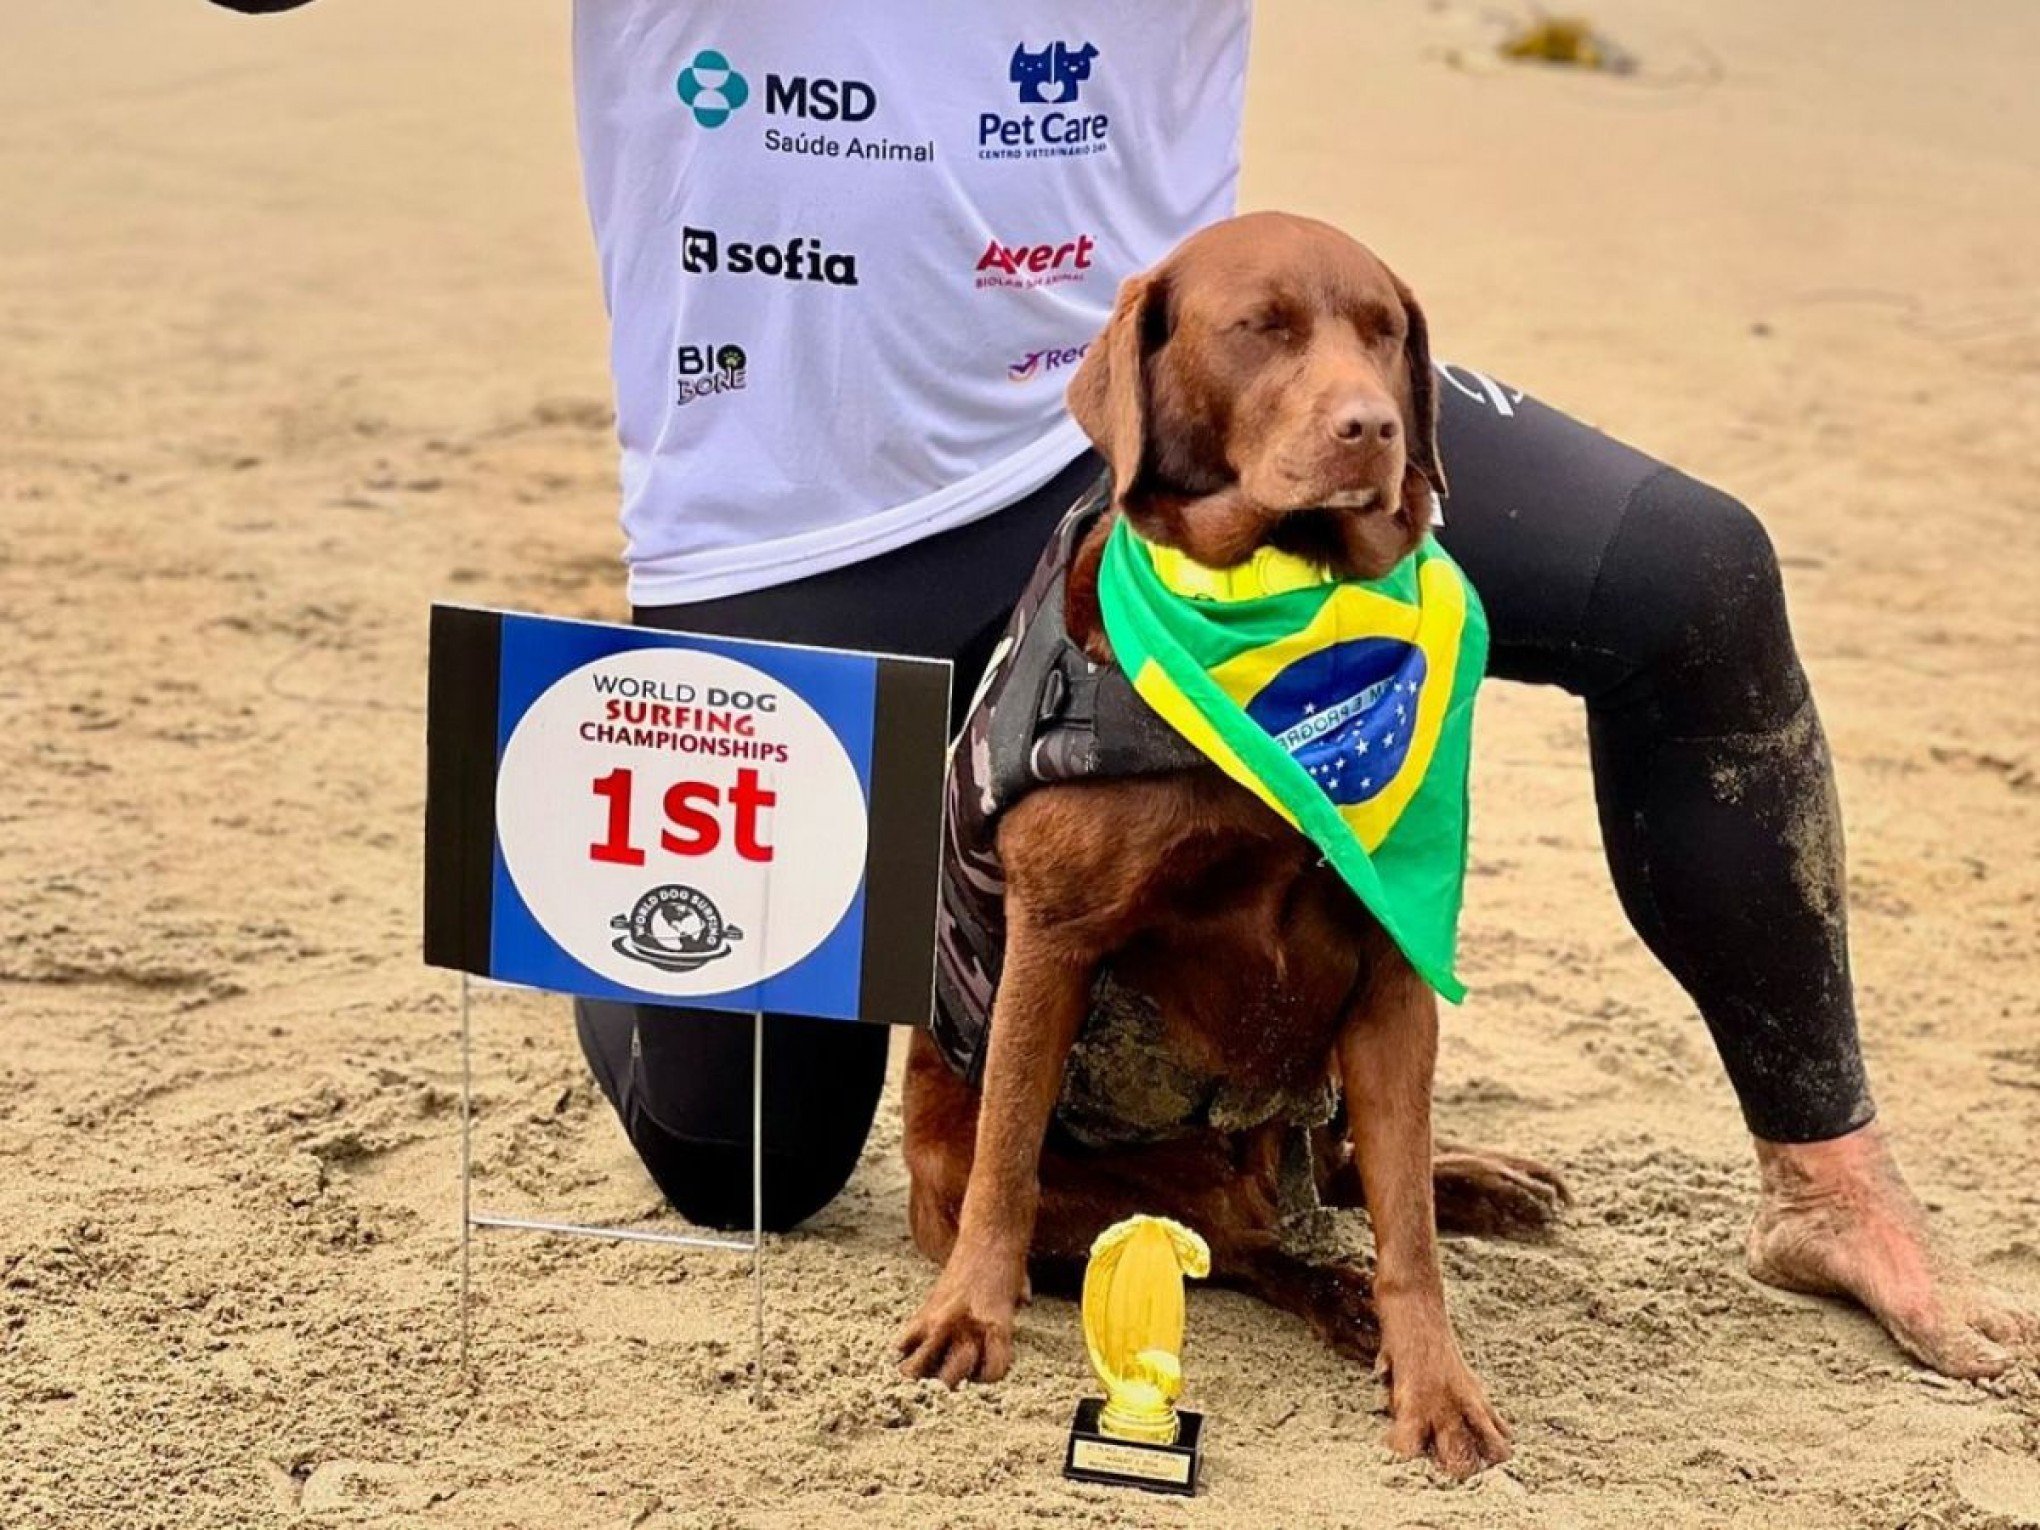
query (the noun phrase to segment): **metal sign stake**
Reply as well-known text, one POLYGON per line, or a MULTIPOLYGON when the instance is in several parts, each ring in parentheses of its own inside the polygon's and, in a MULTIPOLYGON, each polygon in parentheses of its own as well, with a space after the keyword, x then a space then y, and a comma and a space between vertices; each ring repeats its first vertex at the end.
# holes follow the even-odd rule
POLYGON ((459 1367, 464 1376, 471 1376, 473 1235, 476 1229, 504 1230, 750 1255, 752 1264, 753 1348, 753 1404, 761 1409, 764 1405, 763 1167, 762 1137, 765 1012, 753 1010, 752 1169, 752 1235, 749 1241, 637 1228, 611 1227, 474 1210, 473 1203, 473 1155, 472 986, 468 972, 459 973, 459 1015, 461 1066, 460 1134, 459 1367))
POLYGON ((461 1211, 459 1296, 459 1364, 464 1377, 468 1374, 470 1361, 471 1319, 470 1301, 472 1232, 474 1224, 471 1201, 472 1165, 472 1077, 469 973, 462 971, 459 975, 459 1013, 461 1061, 460 1146, 460 1189, 461 1211))
POLYGON ((753 1390, 754 1407, 762 1408, 764 1401, 763 1353, 764 1331, 764 1297, 762 1257, 763 1190, 762 1111, 765 1017, 762 1010, 753 1012, 752 1188, 753 1234, 751 1245, 754 1331, 753 1390))

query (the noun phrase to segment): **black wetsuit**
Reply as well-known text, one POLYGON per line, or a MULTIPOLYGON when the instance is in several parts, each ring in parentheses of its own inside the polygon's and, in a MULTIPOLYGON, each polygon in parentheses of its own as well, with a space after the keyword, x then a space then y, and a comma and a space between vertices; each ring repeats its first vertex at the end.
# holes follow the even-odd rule
MULTIPOLYGON (((1857 1039, 1848 961, 1840 832, 1825 741, 1789 632, 1776 557, 1757 518, 1740 503, 1491 379, 1451 366, 1443 369, 1441 443, 1452 490, 1439 536, 1479 590, 1490 619, 1494 678, 1560 686, 1585 701, 1604 843, 1620 901, 1640 936, 1691 995, 1708 1025, 1753 1133, 1778 1143, 1830 1139, 1863 1125, 1874 1114, 1857 1039)), ((637 612, 644 625, 951 658, 957 667, 951 717, 958 719, 1053 529, 1099 469, 1087 456, 1027 500, 989 518, 846 569, 731 599, 637 612)), ((731 1228, 750 1224, 750 1021, 740 1017, 583 1003, 577 1012, 583 1049, 651 1173, 678 1210, 698 1223, 731 1228)), ((829 1202, 854 1168, 881 1091, 889 1032, 881 1028, 774 1017, 767 1034, 765 1199, 768 1226, 790 1227, 829 1202)))

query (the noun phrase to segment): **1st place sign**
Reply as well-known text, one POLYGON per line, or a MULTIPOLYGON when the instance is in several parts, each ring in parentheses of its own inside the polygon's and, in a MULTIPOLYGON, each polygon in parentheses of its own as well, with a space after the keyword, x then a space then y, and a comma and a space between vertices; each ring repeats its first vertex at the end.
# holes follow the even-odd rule
POLYGON ((436 605, 432 617, 428 747, 425 959, 430 963, 569 994, 708 1008, 925 1025, 931 1004, 948 678, 947 664, 436 605))

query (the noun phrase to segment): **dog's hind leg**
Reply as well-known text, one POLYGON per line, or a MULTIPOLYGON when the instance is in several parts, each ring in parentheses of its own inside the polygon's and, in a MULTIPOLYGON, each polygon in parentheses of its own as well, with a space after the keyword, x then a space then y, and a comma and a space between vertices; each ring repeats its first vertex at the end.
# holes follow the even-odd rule
POLYGON ((1301 1317, 1328 1346, 1343 1356, 1370 1365, 1379 1353, 1381 1333, 1371 1274, 1364 1266, 1344 1260, 1313 1262, 1275 1247, 1259 1251, 1234 1271, 1214 1271, 1222 1283, 1258 1297, 1273 1306, 1301 1317))
POLYGON ((1059 1291, 1076 1287, 1094 1238, 1112 1224, 1138 1213, 1168 1217, 1194 1229, 1210 1246, 1215 1279, 1246 1272, 1259 1254, 1275 1245, 1279 1234, 1275 1133, 1267 1141, 1208 1132, 1160 1143, 1098 1150, 1051 1147, 1042 1160, 1042 1196, 1031 1257, 1038 1286, 1059 1291))
MULTIPOLYGON (((1495 1150, 1442 1142, 1435 1144, 1432 1169, 1437 1224, 1440 1232, 1521 1238, 1533 1237, 1548 1231, 1573 1198, 1560 1173, 1538 1161, 1495 1150)), ((1364 1187, 1342 1128, 1336 1124, 1313 1133, 1313 1151, 1320 1199, 1323 1205, 1344 1208, 1365 1208, 1364 1187)))
POLYGON ((1547 1231, 1573 1199, 1568 1186, 1558 1172, 1537 1161, 1493 1150, 1440 1142, 1435 1145, 1432 1168, 1437 1221, 1442 1231, 1509 1237, 1531 1236, 1547 1231))
POLYGON ((957 1239, 961 1209, 972 1160, 978 1108, 978 1093, 950 1070, 927 1031, 918 1031, 910 1042, 903 1092, 903 1152, 910 1176, 909 1222, 914 1242, 923 1254, 938 1265, 945 1263, 957 1239))
POLYGON ((1037 1289, 1073 1296, 1078 1291, 1092 1239, 1115 1222, 1139 1212, 1170 1217, 1197 1231, 1211 1249, 1213 1282, 1257 1297, 1304 1320, 1333 1350, 1364 1363, 1374 1359, 1380 1336, 1370 1274, 1363 1266, 1344 1260, 1310 1261, 1282 1248, 1281 1162, 1287 1126, 1238 1135, 1206 1134, 1162 1144, 1090 1154, 1049 1152, 1043 1159, 1043 1196, 1030 1266, 1037 1289))

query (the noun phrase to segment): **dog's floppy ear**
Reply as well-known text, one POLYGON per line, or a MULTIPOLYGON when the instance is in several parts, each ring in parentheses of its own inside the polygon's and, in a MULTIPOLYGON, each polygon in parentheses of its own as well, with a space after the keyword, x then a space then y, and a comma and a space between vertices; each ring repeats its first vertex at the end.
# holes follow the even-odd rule
POLYGON ((1438 389, 1431 354, 1427 318, 1411 290, 1398 278, 1393 279, 1405 311, 1407 326, 1405 352, 1414 418, 1410 421, 1409 464, 1422 475, 1440 499, 1449 492, 1438 448, 1438 389))
POLYGON ((1166 296, 1161 278, 1144 273, 1123 281, 1107 325, 1080 365, 1065 394, 1070 412, 1111 468, 1114 476, 1114 503, 1124 506, 1145 470, 1148 403, 1144 361, 1161 338, 1166 296))

